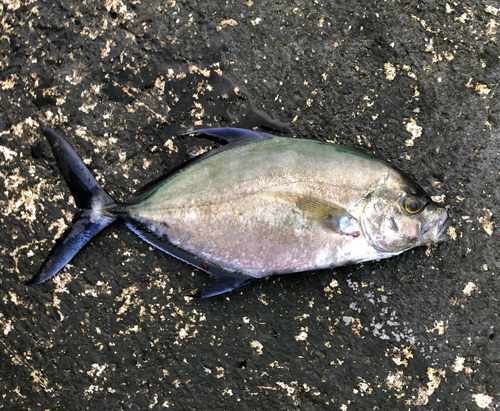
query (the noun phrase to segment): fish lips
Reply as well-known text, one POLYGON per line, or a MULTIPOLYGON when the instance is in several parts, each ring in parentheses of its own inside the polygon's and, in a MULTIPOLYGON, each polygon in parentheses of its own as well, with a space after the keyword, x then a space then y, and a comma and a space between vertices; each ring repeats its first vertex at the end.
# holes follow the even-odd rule
POLYGON ((422 237, 429 240, 433 242, 439 242, 448 241, 451 237, 445 233, 449 226, 449 216, 447 210, 444 210, 442 214, 437 218, 428 222, 423 224, 421 230, 422 237))

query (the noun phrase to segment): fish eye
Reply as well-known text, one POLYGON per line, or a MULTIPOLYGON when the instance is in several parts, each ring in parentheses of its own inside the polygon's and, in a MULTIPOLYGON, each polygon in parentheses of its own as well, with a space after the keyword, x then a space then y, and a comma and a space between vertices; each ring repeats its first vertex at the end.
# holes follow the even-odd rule
POLYGON ((422 208, 422 204, 420 200, 418 198, 414 197, 406 197, 404 200, 404 208, 407 213, 412 215, 416 214, 420 212, 422 208))

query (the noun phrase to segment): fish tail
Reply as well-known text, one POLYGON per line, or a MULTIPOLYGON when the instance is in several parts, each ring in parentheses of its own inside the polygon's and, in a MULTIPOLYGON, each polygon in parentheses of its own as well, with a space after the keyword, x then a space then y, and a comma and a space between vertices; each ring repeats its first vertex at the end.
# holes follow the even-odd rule
POLYGON ((42 127, 41 130, 47 139, 59 166, 60 171, 69 187, 79 210, 75 214, 73 221, 56 243, 49 255, 38 272, 26 285, 30 286, 40 284, 53 276, 65 266, 90 239, 107 226, 116 220, 117 216, 109 213, 105 210, 113 209, 114 201, 97 182, 81 159, 71 146, 63 137, 51 130, 42 127))

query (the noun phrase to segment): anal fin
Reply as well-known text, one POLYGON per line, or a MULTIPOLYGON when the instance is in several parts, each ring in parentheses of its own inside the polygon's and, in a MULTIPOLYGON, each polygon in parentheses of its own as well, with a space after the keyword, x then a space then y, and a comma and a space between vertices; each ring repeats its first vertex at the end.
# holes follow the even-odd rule
POLYGON ((186 263, 191 265, 200 270, 209 273, 213 278, 213 282, 205 289, 194 294, 193 297, 205 298, 221 294, 227 292, 244 285, 255 279, 254 277, 237 272, 228 271, 219 266, 212 264, 209 265, 199 258, 187 252, 160 238, 150 231, 142 224, 130 218, 125 218, 126 225, 143 240, 164 252, 186 263))
POLYGON ((240 278, 229 276, 224 277, 214 277, 212 283, 204 289, 194 294, 193 297, 201 298, 205 298, 210 297, 224 293, 232 290, 247 284, 255 279, 254 277, 246 276, 248 278, 240 278))

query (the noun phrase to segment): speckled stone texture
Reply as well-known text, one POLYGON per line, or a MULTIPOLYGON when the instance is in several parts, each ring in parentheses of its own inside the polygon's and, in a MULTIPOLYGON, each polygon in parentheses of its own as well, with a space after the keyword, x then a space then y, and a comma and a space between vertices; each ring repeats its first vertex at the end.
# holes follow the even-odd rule
POLYGON ((0 244, 0 409, 13 410, 205 410, 315 410, 492 410, 500 408, 499 238, 500 128, 500 4, 496 1, 278 1, 75 1, 55 2, 4 0, 0 5, 0 244), (175 134, 190 127, 232 125, 338 142, 379 156, 412 175, 435 199, 450 206, 452 240, 435 246, 419 248, 388 260, 309 274, 290 275, 262 280, 227 295, 198 301, 185 296, 208 282, 208 276, 148 246, 119 222, 103 231, 53 280, 29 290, 23 283, 33 275, 71 219, 75 206, 38 126, 42 123, 66 136, 111 196, 122 201, 144 184, 179 166, 215 143, 175 134))

